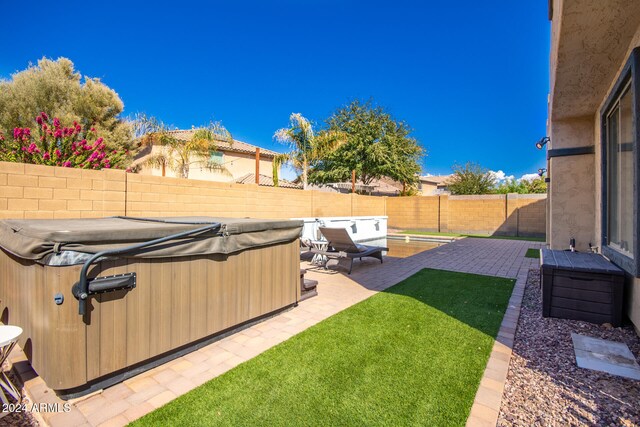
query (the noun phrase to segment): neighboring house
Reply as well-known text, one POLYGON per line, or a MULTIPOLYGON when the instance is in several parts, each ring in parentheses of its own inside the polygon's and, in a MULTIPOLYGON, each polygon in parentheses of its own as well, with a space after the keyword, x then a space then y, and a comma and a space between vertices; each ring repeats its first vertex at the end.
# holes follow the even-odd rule
POLYGON ((547 235, 552 249, 567 249, 571 238, 575 238, 578 250, 587 252, 589 244, 599 247, 600 252, 627 272, 626 311, 636 328, 640 331, 640 199, 639 147, 640 131, 640 0, 554 0, 549 2, 549 16, 552 22, 548 132, 548 161, 549 185, 547 235))
POLYGON ((444 176, 420 176, 419 179, 420 185, 419 187, 420 195, 425 196, 438 195, 445 194, 449 194, 447 181, 452 175, 446 175, 444 176))
MULTIPOLYGON (((248 184, 256 184, 255 173, 249 173, 239 178, 235 179, 235 183, 248 184)), ((278 187, 285 188, 302 189, 302 185, 280 178, 278 181, 278 187)), ((274 182, 272 176, 260 174, 259 177, 259 185, 264 186, 275 187, 274 182)))
MULTIPOLYGON (((206 166, 193 159, 195 163, 190 166, 189 179, 208 180, 222 182, 231 182, 250 173, 256 174, 256 151, 258 147, 241 141, 233 140, 232 144, 225 142, 217 142, 217 151, 211 152, 211 160, 223 166, 226 171, 222 172, 209 170, 206 166)), ((141 165, 141 174, 159 176, 163 175, 161 168, 152 168, 143 164, 146 157, 163 150, 162 146, 155 145, 141 152, 135 163, 141 165)), ((259 174, 267 176, 271 178, 273 174, 273 159, 278 153, 260 147, 259 174)), ((177 140, 186 142, 190 140, 193 134, 193 130, 179 130, 170 132, 177 140)), ((177 176, 175 172, 166 167, 165 176, 173 177, 177 176)))
MULTIPOLYGON (((360 181, 356 181, 355 186, 356 193, 376 196, 398 196, 402 191, 402 184, 389 178, 383 178, 379 179, 375 179, 369 184, 364 184, 360 181)), ((308 185, 308 189, 327 192, 346 193, 352 193, 352 182, 336 182, 338 183, 316 184, 308 185)))

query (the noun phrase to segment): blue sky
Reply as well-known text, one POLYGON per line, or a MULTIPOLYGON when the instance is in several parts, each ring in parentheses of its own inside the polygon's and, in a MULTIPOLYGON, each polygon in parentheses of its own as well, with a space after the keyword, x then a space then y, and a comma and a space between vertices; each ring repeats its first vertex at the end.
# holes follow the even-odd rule
POLYGON ((6 78, 42 57, 69 57, 83 75, 98 77, 118 92, 125 105, 125 113, 144 112, 184 129, 219 119, 237 139, 282 152, 286 148, 272 140, 274 131, 287 125, 289 113, 298 112, 320 124, 334 110, 355 98, 372 99, 399 119, 407 121, 428 154, 423 165, 424 173, 449 174, 452 164, 474 161, 485 167, 519 177, 545 166, 544 152, 536 150, 533 143, 545 134, 550 25, 547 19, 546 1, 379 2, 334 0, 199 2, 185 0, 177 2, 160 1, 150 4, 133 2, 29 2, 27 9, 22 2, 3 2, 4 16, 29 16, 25 23, 6 28, 0 48, 0 76, 6 78))

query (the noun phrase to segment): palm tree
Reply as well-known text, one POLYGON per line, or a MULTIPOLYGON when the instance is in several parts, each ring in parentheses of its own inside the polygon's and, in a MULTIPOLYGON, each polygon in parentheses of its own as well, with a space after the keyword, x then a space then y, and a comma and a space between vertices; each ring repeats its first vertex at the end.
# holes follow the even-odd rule
POLYGON ((294 167, 301 172, 301 178, 304 190, 307 187, 309 167, 315 162, 320 160, 346 142, 346 139, 342 133, 329 131, 323 131, 318 134, 314 134, 311 124, 308 120, 299 113, 292 113, 290 116, 290 124, 289 128, 283 128, 276 131, 273 138, 280 143, 288 144, 291 149, 290 153, 285 155, 287 160, 291 162, 294 167))
POLYGON ((140 141, 142 145, 150 146, 154 145, 161 146, 161 152, 153 154, 142 163, 152 167, 162 168, 162 175, 165 176, 166 168, 172 169, 180 178, 188 178, 191 165, 198 164, 212 171, 217 171, 228 175, 230 174, 224 165, 211 160, 211 152, 216 151, 218 142, 225 142, 231 145, 233 141, 232 137, 228 130, 219 122, 212 122, 207 126, 194 129, 191 139, 187 141, 178 140, 166 125, 154 118, 139 116, 139 120, 134 126, 134 134, 140 141))
POLYGON ((288 161, 289 161, 289 155, 287 154, 278 154, 274 156, 272 164, 273 168, 273 182, 275 187, 279 187, 279 171, 282 164, 288 161))

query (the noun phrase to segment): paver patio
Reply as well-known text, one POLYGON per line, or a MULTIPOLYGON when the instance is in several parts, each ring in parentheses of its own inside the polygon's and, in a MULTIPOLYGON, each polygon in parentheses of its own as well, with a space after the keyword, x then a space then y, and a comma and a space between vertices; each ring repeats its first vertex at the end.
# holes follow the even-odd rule
MULTIPOLYGON (((193 352, 95 394, 73 401, 69 412, 44 412, 36 414, 40 422, 53 426, 120 426, 138 418, 162 405, 330 316, 391 286, 425 268, 429 268, 513 278, 517 279, 512 298, 470 416, 468 425, 491 425, 497 418, 519 307, 528 269, 538 266, 539 260, 524 257, 527 248, 540 248, 544 243, 522 241, 466 238, 407 258, 386 258, 384 264, 371 260, 356 261, 351 276, 335 271, 325 271, 302 263, 308 269, 307 277, 318 280, 318 296, 302 302, 296 307, 193 352)), ((11 359, 24 381, 29 398, 36 403, 63 403, 28 366, 24 354, 16 350, 11 359)))

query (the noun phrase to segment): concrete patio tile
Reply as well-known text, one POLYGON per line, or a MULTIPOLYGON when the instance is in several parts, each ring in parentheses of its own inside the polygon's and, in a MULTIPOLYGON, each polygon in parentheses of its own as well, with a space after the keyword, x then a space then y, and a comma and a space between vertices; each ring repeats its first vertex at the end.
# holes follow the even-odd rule
POLYGON ((504 383, 485 376, 485 377, 481 380, 480 385, 492 390, 502 393, 504 389, 504 383))
POLYGON ((499 412, 496 410, 483 405, 482 404, 474 403, 471 410, 474 416, 480 419, 493 423, 494 426, 497 421, 499 412))
POLYGON ((84 401, 76 403, 75 406, 86 416, 87 416, 105 407, 109 402, 109 400, 105 398, 101 395, 96 395, 84 401))
POLYGON ((249 347, 254 346, 258 346, 263 344, 267 341, 266 340, 263 336, 259 336, 252 338, 246 342, 245 343, 244 345, 249 347))
POLYGON ((151 404, 154 408, 158 408, 169 402, 177 397, 176 394, 171 391, 167 390, 155 396, 147 401, 147 403, 151 404))
MULTIPOLYGON (((220 348, 235 354, 235 352, 241 348, 242 348, 243 344, 239 344, 239 343, 231 341, 227 341, 225 342, 221 342, 220 344, 220 348)), ((247 340, 247 342, 259 338, 265 339, 264 334, 264 332, 261 337, 258 337, 247 340)), ((269 328, 267 331, 270 330, 269 328)))
POLYGON ((131 388, 134 392, 138 392, 158 384, 158 382, 152 378, 148 377, 140 378, 134 377, 125 381, 124 384, 131 388))
POLYGON ((487 367, 485 370, 484 377, 500 382, 504 383, 506 379, 508 372, 507 370, 502 369, 498 370, 494 369, 491 369, 487 367))
POLYGON ((79 426, 87 422, 87 420, 83 413, 77 410, 66 413, 57 413, 50 417, 47 421, 50 427, 74 427, 79 426))
POLYGON ((485 387, 480 385, 476 397, 475 402, 497 411, 499 411, 500 405, 501 403, 502 393, 485 387))
POLYGON ((123 383, 120 383, 106 389, 102 392, 102 396, 106 399, 111 400, 117 400, 124 399, 134 393, 134 392, 130 387, 123 383))
POLYGON ((211 352, 214 354, 205 362, 209 365, 215 365, 219 363, 223 362, 233 357, 233 354, 229 352, 225 351, 221 349, 217 349, 211 352))
POLYGON ((186 378, 191 378, 195 377, 205 371, 209 369, 209 365, 205 363, 201 363, 193 366, 192 367, 181 372, 181 375, 186 378))
POLYGON ((195 364, 197 364, 207 360, 207 356, 202 352, 198 351, 194 351, 184 356, 185 359, 195 364))
POLYGON ((168 390, 172 392, 177 396, 181 395, 197 387, 197 384, 189 378, 179 377, 165 384, 163 384, 168 390))
POLYGON ((162 384, 166 384, 180 377, 180 376, 177 372, 172 369, 166 369, 159 372, 155 375, 152 377, 157 383, 162 384))
POLYGON ((136 405, 140 404, 157 395, 167 390, 165 387, 159 384, 155 385, 135 393, 127 398, 126 401, 132 405, 136 405))
POLYGON ((134 406, 125 411, 122 415, 130 421, 133 421, 155 410, 154 406, 147 402, 142 403, 134 406))
POLYGON ((214 375, 214 378, 228 371, 234 367, 224 362, 221 363, 209 369, 208 373, 209 372, 214 375))
POLYGON ((87 415, 88 422, 92 425, 97 426, 105 422, 122 414, 131 407, 131 404, 125 400, 121 400, 117 401, 112 401, 107 405, 99 409, 100 410, 87 415))
POLYGON ((492 352, 491 356, 490 356, 492 360, 494 359, 498 361, 502 361, 506 362, 508 368, 508 364, 510 360, 511 354, 506 353, 502 352, 492 352))
POLYGON ((129 421, 124 415, 121 414, 99 425, 98 427, 121 427, 126 425, 130 422, 129 421))
POLYGON ((180 373, 190 368, 194 365, 193 363, 185 359, 181 358, 179 362, 176 363, 170 368, 179 373, 180 373))

